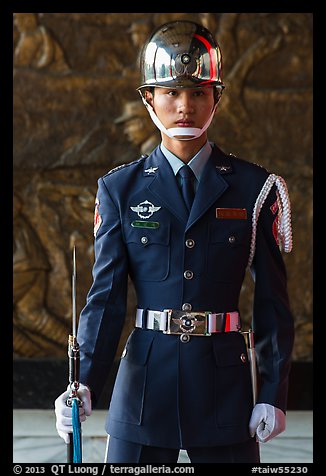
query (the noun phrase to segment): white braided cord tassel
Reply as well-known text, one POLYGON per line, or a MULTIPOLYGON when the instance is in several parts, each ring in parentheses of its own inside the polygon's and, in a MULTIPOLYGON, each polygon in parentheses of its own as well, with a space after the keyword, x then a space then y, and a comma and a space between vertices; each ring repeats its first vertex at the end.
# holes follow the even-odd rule
POLYGON ((292 251, 292 238, 291 213, 290 200, 286 183, 282 177, 271 173, 267 178, 256 200, 253 211, 252 220, 252 234, 248 264, 249 268, 251 265, 254 257, 256 244, 256 232, 259 215, 263 205, 271 189, 275 183, 277 190, 278 214, 278 233, 280 245, 280 249, 288 253, 292 251))

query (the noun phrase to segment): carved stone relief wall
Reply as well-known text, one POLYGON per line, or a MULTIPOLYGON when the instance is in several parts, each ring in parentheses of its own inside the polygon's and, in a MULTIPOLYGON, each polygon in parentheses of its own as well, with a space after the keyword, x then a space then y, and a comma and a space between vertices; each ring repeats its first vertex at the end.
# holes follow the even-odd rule
MULTIPOLYGON (((71 317, 71 240, 77 243, 77 311, 82 310, 91 281, 91 269, 93 262, 93 212, 98 177, 119 164, 135 160, 143 153, 149 153, 161 140, 141 101, 136 89, 139 85, 139 55, 142 44, 154 27, 172 19, 192 19, 209 27, 216 36, 223 53, 225 91, 208 136, 225 151, 260 164, 272 172, 283 176, 288 186, 292 204, 294 249, 285 259, 288 270, 289 291, 296 323, 295 360, 312 360, 312 32, 312 13, 17 13, 13 15, 14 33, 13 109, 14 117, 14 349, 16 357, 65 357, 71 317)), ((248 272, 241 298, 242 319, 248 324, 251 317, 251 293, 253 285, 248 272)), ((133 324, 135 295, 131 284, 125 328, 118 353, 133 324)))

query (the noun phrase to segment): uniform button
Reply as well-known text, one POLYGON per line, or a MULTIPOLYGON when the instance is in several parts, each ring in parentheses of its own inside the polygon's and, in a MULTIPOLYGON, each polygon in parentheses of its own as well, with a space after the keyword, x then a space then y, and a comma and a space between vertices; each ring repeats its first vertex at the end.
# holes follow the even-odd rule
POLYGON ((241 353, 240 358, 243 363, 245 363, 247 360, 246 355, 243 353, 241 353))
POLYGON ((181 334, 180 337, 180 339, 182 343, 186 343, 190 341, 190 335, 186 334, 181 334))
POLYGON ((236 239, 235 236, 231 235, 228 240, 230 244, 231 242, 231 244, 235 243, 236 239))
POLYGON ((193 248, 195 245, 195 241, 192 239, 187 239, 185 243, 186 245, 186 247, 191 248, 193 248))
POLYGON ((143 244, 147 244, 148 242, 148 238, 145 236, 144 235, 141 239, 141 243, 143 244))
POLYGON ((184 303, 182 306, 182 310, 185 311, 191 311, 192 309, 192 305, 189 303, 184 303))
POLYGON ((184 275, 185 279, 189 280, 193 278, 194 273, 190 270, 186 270, 184 273, 184 275))

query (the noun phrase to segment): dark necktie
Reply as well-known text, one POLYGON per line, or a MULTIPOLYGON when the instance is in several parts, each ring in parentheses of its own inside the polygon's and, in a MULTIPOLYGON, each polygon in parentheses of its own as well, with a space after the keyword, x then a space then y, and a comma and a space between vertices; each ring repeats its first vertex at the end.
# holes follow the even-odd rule
POLYGON ((195 178, 195 176, 192 170, 188 165, 183 165, 178 172, 181 178, 181 189, 184 200, 189 212, 191 208, 193 201, 195 193, 194 190, 194 184, 193 182, 195 178))

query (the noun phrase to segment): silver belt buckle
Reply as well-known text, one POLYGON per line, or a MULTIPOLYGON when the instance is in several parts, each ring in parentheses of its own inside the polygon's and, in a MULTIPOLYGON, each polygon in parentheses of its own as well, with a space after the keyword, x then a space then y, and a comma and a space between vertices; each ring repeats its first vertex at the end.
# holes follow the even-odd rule
POLYGON ((154 312, 153 321, 153 330, 161 330, 160 327, 161 316, 161 312, 154 312))
POLYGON ((208 331, 208 312, 188 312, 170 309, 164 311, 167 312, 167 330, 162 332, 166 334, 187 334, 203 336, 207 336, 212 335, 208 331))

